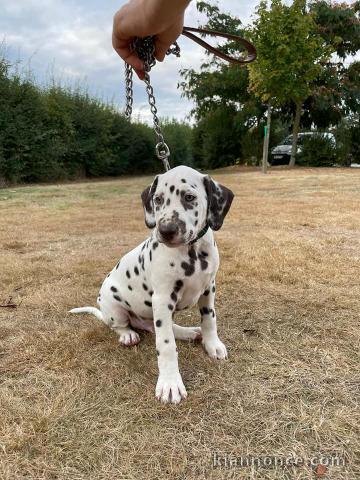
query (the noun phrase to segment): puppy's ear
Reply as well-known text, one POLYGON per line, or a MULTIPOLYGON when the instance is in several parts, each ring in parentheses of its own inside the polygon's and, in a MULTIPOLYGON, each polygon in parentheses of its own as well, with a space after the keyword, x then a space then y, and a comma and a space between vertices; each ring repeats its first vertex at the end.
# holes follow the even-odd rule
POLYGON ((144 209, 145 219, 145 223, 148 228, 154 228, 156 224, 155 219, 153 200, 153 196, 156 190, 158 182, 158 176, 156 176, 153 183, 144 190, 141 195, 143 205, 144 209))
POLYGON ((224 219, 230 208, 234 195, 232 191, 218 183, 214 181, 208 175, 204 177, 204 182, 205 188, 207 195, 208 201, 207 220, 209 225, 211 229, 216 231, 220 229, 223 223, 224 219))

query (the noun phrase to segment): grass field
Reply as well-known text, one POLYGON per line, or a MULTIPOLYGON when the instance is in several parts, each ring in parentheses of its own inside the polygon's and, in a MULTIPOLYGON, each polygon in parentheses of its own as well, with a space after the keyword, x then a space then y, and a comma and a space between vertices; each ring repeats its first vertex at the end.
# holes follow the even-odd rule
MULTIPOLYGON (((178 342, 180 367, 189 397, 180 406, 162 405, 153 398, 158 371, 152 334, 141 333, 142 343, 132 349, 119 346, 116 335, 91 316, 72 316, 66 312, 73 306, 95 304, 97 292, 104 277, 122 255, 147 236, 139 194, 151 178, 127 178, 103 182, 19 188, 0 190, 0 303, 14 302, 17 309, 0 307, 0 472, 1 480, 56 480, 271 479, 275 480, 323 478, 336 480, 360 478, 358 459, 360 449, 359 416, 360 222, 360 171, 335 169, 274 170, 267 176, 234 168, 213 173, 215 178, 235 191, 236 197, 223 228, 216 234, 222 261, 217 281, 217 305, 220 336, 229 349, 228 362, 210 361, 199 344, 178 342), (338 456, 327 469, 305 465, 264 468, 256 466, 228 468, 213 465, 215 453, 236 457, 293 456, 316 463, 319 456, 338 456)), ((197 310, 178 315, 179 324, 195 324, 200 321, 197 310)))

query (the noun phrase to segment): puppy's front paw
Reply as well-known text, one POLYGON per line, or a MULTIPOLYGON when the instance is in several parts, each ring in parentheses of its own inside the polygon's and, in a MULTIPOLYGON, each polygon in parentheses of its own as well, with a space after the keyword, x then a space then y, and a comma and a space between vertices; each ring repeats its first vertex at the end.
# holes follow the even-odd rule
POLYGON ((186 389, 183 383, 180 373, 175 374, 177 375, 170 376, 160 375, 157 382, 156 389, 156 398, 160 401, 164 403, 170 403, 178 404, 182 399, 186 399, 187 395, 186 389))
POLYGON ((222 359, 227 359, 228 357, 227 350, 225 346, 220 340, 219 338, 213 338, 215 339, 208 340, 203 342, 203 345, 206 352, 211 358, 222 359))

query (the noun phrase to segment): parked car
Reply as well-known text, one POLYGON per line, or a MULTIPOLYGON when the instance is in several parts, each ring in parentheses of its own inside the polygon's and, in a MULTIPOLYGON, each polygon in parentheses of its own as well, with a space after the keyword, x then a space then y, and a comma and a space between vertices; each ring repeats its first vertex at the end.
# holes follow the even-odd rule
MULTIPOLYGON (((273 148, 270 153, 270 157, 269 162, 272 165, 284 165, 289 163, 291 155, 291 151, 293 138, 293 135, 289 135, 278 145, 273 148)), ((323 132, 303 132, 298 134, 297 148, 296 155, 298 156, 302 151, 302 146, 305 139, 315 136, 320 136, 327 139, 335 150, 336 144, 335 136, 331 133, 323 132)))

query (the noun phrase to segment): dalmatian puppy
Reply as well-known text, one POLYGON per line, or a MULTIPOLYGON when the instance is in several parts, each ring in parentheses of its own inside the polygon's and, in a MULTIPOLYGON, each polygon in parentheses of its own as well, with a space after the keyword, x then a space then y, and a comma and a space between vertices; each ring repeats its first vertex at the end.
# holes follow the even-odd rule
POLYGON ((142 194, 146 225, 152 230, 151 236, 119 261, 103 282, 97 301, 99 308, 88 307, 72 309, 72 313, 90 312, 119 334, 119 342, 127 346, 139 344, 140 338, 134 328, 155 332, 159 375, 156 387, 156 397, 163 402, 179 403, 187 394, 178 366, 178 355, 175 340, 194 340, 201 337, 205 351, 212 358, 227 359, 227 349, 218 337, 215 304, 215 278, 219 265, 219 256, 213 232, 220 229, 233 200, 233 192, 214 181, 211 177, 186 166, 179 166, 155 177, 154 181, 142 194), (174 313, 197 304, 201 315, 201 327, 183 327, 173 323, 174 313))

